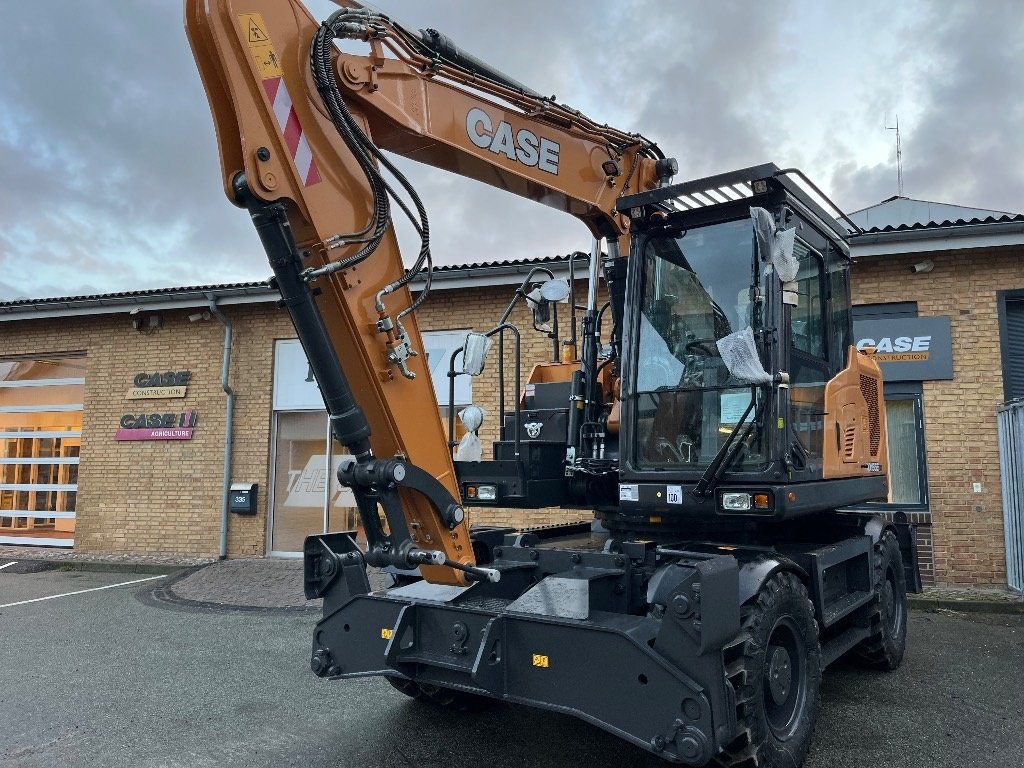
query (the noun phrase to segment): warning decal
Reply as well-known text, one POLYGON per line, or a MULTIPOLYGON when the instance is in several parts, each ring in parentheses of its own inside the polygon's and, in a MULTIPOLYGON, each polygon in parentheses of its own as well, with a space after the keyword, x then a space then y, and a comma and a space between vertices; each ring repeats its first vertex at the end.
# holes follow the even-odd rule
POLYGON ((284 81, 280 61, 273 47, 265 21, 260 13, 238 14, 239 28, 245 37, 268 99, 289 153, 304 186, 310 186, 322 180, 290 95, 284 81))
POLYGON ((263 25, 263 20, 259 14, 248 14, 247 17, 249 28, 249 35, 248 39, 250 43, 265 43, 269 42, 269 38, 263 25))
POLYGON ((271 42, 266 24, 261 14, 257 13, 248 13, 237 15, 241 30, 246 39, 258 71, 262 79, 282 76, 283 74, 278 57, 271 42))

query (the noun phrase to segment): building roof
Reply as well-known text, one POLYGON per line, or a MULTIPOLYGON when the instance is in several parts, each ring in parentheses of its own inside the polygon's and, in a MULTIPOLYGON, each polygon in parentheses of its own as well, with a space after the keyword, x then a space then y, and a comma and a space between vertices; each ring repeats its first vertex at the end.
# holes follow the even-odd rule
POLYGON ((1007 212, 967 207, 910 198, 895 196, 875 205, 864 208, 849 214, 850 218, 867 232, 892 231, 890 230, 972 223, 983 223, 1008 220, 1024 220, 1024 216, 1007 212))
POLYGON ((864 230, 850 235, 851 256, 855 259, 870 256, 881 256, 953 250, 965 250, 1024 245, 1024 215, 900 197, 893 197, 873 206, 853 212, 848 217, 864 230))
MULTIPOLYGON (((129 313, 143 310, 202 308, 214 303, 228 305, 276 301, 280 294, 265 281, 162 288, 99 294, 42 298, 22 298, 0 302, 0 322, 7 320, 78 315, 129 313)), ((469 286, 519 284, 533 269, 548 269, 557 276, 568 276, 570 255, 530 258, 504 262, 491 261, 454 265, 441 265, 434 268, 432 288, 438 290, 455 289, 469 286)), ((575 279, 585 282, 587 278, 586 269, 576 266, 575 279)), ((419 276, 411 282, 412 289, 422 288, 425 278, 419 276)), ((578 260, 586 254, 573 254, 578 260)))

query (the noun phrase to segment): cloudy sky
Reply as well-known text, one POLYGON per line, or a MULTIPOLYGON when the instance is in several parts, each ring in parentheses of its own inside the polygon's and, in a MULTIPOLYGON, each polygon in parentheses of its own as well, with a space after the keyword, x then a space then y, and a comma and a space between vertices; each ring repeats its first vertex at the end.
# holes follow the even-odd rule
MULTIPOLYGON (((1019 0, 964 2, 945 0, 832 2, 785 0, 775 2, 602 0, 492 2, 488 0, 378 0, 377 6, 412 27, 434 27, 521 82, 624 130, 643 132, 680 161, 680 180, 765 162, 800 167, 849 212, 897 194, 895 135, 884 128, 900 117, 905 196, 1012 212, 1024 211, 1024 9, 1019 0)), ((248 217, 223 199, 214 133, 207 103, 183 32, 181 4, 167 0, 41 0, 5 4, 0 48, 0 299, 33 298, 263 279, 270 273, 248 217)), ((589 248, 589 234, 575 219, 474 183, 406 162, 405 166, 430 213, 433 249, 439 264, 543 256, 589 248)), ((313 14, 323 19, 334 8, 327 0, 309 0, 313 14)))

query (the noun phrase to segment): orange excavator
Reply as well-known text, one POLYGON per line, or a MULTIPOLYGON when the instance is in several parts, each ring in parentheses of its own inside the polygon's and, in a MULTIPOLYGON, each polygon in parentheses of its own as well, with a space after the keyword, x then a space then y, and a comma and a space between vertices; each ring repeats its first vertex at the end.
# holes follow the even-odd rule
MULTIPOLYGON (((304 554, 305 596, 325 601, 310 657, 313 673, 331 679, 380 674, 409 697, 467 709, 498 699, 573 714, 673 763, 790 767, 802 763, 818 716, 822 668, 849 651, 885 670, 900 665, 906 641, 906 592, 919 584, 910 527, 850 508, 887 495, 886 426, 879 368, 851 345, 849 259, 843 215, 798 171, 768 164, 674 184, 678 166, 645 137, 604 126, 495 70, 435 30, 410 30, 380 12, 349 2, 319 24, 297 0, 185 0, 186 29, 214 117, 226 196, 249 213, 265 248, 283 308, 289 313, 324 399, 334 435, 349 451, 337 474, 356 499, 367 546, 346 531, 307 537, 304 554), (512 361, 516 391, 490 458, 462 455, 440 423, 415 313, 430 294, 432 261, 427 210, 389 152, 527 197, 575 216, 591 231, 587 300, 577 326, 573 293, 571 339, 554 338, 554 358, 520 381, 520 355, 512 361), (467 525, 469 507, 573 507, 594 510, 594 523, 519 530, 467 525), (392 220, 396 211, 410 219, 421 243, 410 268, 403 264, 392 220), (367 568, 386 570, 391 586, 371 590, 367 568), (602 275, 609 302, 596 303, 602 275)), ((452 361, 451 379, 481 372, 491 343, 522 338, 506 314, 494 327, 470 334, 452 361)), ((541 324, 568 291, 558 280, 531 281, 520 288, 541 324)), ((508 354, 493 362, 505 382, 508 354)))

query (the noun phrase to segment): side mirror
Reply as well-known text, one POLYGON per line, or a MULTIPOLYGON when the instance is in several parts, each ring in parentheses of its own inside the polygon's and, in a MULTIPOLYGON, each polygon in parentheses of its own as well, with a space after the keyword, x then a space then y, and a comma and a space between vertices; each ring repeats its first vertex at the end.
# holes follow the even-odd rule
POLYGON ((550 304, 563 301, 568 298, 570 291, 568 283, 562 279, 550 279, 543 283, 540 287, 533 290, 526 297, 533 314, 533 322, 535 327, 548 323, 550 319, 550 304))
POLYGON ((492 343, 491 338, 484 334, 471 332, 467 334, 463 349, 462 373, 473 376, 477 376, 483 371, 487 353, 492 343))

